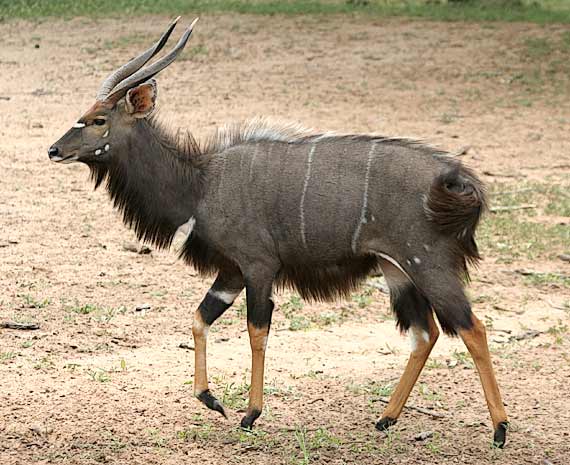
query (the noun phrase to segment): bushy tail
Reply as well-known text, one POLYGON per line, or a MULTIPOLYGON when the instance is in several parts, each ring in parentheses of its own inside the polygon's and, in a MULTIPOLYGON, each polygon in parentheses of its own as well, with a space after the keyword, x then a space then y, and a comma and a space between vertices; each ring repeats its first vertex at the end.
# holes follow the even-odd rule
POLYGON ((487 204, 484 186, 475 173, 458 162, 453 162, 432 183, 425 205, 426 216, 444 234, 457 237, 457 254, 467 278, 467 263, 476 264, 480 257, 474 238, 474 234, 482 214, 486 208, 487 204))

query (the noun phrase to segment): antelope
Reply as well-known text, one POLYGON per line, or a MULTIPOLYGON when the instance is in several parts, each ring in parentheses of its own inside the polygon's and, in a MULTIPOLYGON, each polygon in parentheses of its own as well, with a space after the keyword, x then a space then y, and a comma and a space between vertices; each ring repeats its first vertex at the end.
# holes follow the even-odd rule
POLYGON ((240 426, 249 430, 262 412, 265 353, 274 305, 272 298, 273 288, 293 287, 304 299, 322 301, 349 296, 371 272, 382 271, 390 290, 390 302, 400 331, 410 333, 412 348, 405 370, 376 428, 382 432, 395 424, 440 333, 434 317, 444 333, 462 338, 478 370, 494 429, 494 444, 504 446, 508 422, 489 354, 484 325, 473 313, 463 288, 468 279, 468 267, 481 259, 473 236, 486 205, 485 189, 475 173, 447 153, 409 139, 360 134, 317 133, 293 124, 276 124, 260 118, 219 128, 212 137, 199 143, 188 131, 174 133, 159 123, 154 112, 158 87, 153 77, 170 65, 184 48, 198 19, 194 20, 170 53, 145 66, 165 45, 179 18, 175 19, 154 45, 116 70, 103 81, 92 107, 47 151, 52 162, 63 163, 80 162, 87 165, 96 188, 104 184, 113 203, 139 239, 167 249, 178 231, 186 235, 179 256, 203 275, 217 276, 194 314, 192 329, 195 345, 194 394, 203 404, 227 417, 226 410, 209 389, 206 356, 208 330, 246 288, 247 322, 252 358, 249 404, 240 426))

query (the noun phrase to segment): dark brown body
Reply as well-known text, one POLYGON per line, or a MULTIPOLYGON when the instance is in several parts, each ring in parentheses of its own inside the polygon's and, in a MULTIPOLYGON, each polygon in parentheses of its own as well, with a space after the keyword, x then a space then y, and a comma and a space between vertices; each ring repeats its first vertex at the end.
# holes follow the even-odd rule
POLYGON ((272 293, 275 287, 292 286, 307 299, 326 300, 351 294, 371 271, 381 269, 391 290, 391 303, 401 330, 410 332, 413 351, 400 382, 376 428, 383 430, 396 422, 439 334, 434 312, 444 332, 462 337, 479 371, 495 430, 494 440, 500 446, 504 445, 507 419, 492 368, 483 325, 473 314, 463 289, 468 263, 479 259, 473 235, 486 202, 482 186, 475 174, 447 155, 414 141, 369 135, 313 134, 293 125, 273 125, 261 120, 223 128, 208 142, 199 145, 189 133, 175 136, 159 125, 153 115, 157 86, 152 77, 174 60, 190 36, 195 20, 172 52, 151 65, 143 67, 162 47, 176 24, 175 20, 155 45, 110 75, 100 88, 97 103, 48 151, 52 161, 63 163, 78 161, 89 165, 96 187, 104 183, 115 206, 123 213, 125 223, 134 229, 139 238, 167 248, 178 231, 187 235, 180 255, 203 274, 216 274, 216 279, 194 315, 193 332, 195 343, 195 395, 210 408, 225 414, 225 409, 209 391, 206 364, 207 329, 229 308, 242 290, 246 289, 248 329, 252 353, 252 371, 249 407, 240 425, 250 429, 262 410, 264 359, 273 308, 272 293))

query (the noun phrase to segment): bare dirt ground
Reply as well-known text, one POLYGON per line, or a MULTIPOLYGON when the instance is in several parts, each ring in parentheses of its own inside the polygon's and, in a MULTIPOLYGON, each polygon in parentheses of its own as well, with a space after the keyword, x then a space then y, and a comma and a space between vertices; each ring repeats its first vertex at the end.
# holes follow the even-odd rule
POLYGON ((266 409, 253 435, 237 430, 249 372, 249 347, 241 298, 210 332, 209 357, 211 386, 233 412, 228 422, 192 398, 193 352, 178 347, 181 342, 191 346, 191 314, 212 282, 177 261, 174 253, 154 250, 145 256, 125 249, 125 243, 135 241, 101 190, 94 193, 84 166, 57 166, 48 162, 46 148, 68 128, 92 102, 102 77, 156 38, 169 18, 150 17, 125 20, 9 21, 0 25, 0 319, 39 323, 39 331, 0 330, 0 463, 129 464, 335 464, 364 463, 567 464, 570 459, 570 355, 570 264, 556 257, 570 249, 568 201, 570 170, 569 32, 560 26, 459 24, 343 17, 255 17, 222 15, 203 17, 183 58, 159 77, 159 98, 163 117, 202 136, 221 123, 262 114, 300 122, 320 129, 416 136, 451 151, 470 146, 463 159, 485 176, 495 205, 533 204, 530 209, 489 215, 480 232, 484 260, 469 289, 477 314, 487 322, 496 371, 512 425, 506 450, 491 449, 491 426, 477 374, 461 343, 442 336, 408 403, 445 414, 439 419, 407 409, 389 435, 377 433, 372 426, 383 410, 379 399, 388 395, 402 371, 409 351, 407 339, 396 332, 385 294, 368 285, 350 301, 319 305, 304 303, 288 292, 280 293, 268 349, 266 409), (413 437, 428 430, 434 435, 419 442, 413 437), (151 305, 147 312, 134 311, 141 304, 151 305))

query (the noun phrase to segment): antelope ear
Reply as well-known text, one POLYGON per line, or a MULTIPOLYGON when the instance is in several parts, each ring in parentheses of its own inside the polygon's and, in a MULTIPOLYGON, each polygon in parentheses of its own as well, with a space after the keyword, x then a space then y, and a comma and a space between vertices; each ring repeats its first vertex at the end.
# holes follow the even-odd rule
POLYGON ((136 118, 145 118, 154 110, 157 93, 157 87, 155 79, 151 79, 136 87, 129 89, 125 98, 127 113, 136 118))

